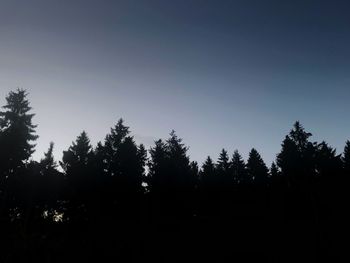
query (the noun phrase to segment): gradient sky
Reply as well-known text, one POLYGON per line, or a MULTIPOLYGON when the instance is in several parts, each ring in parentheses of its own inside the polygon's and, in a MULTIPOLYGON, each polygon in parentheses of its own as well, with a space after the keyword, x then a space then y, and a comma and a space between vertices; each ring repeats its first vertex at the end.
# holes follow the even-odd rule
POLYGON ((269 164, 273 161, 282 141, 295 120, 300 120, 307 130, 313 133, 313 140, 326 140, 341 153, 346 140, 350 138, 349 104, 350 90, 350 1, 295 1, 246 0, 238 1, 175 0, 123 1, 81 0, 33 1, 0 0, 0 103, 4 106, 6 93, 19 87, 28 90, 31 104, 36 114, 34 120, 39 138, 34 159, 40 159, 52 140, 56 143, 55 156, 61 159, 62 153, 83 129, 87 131, 93 144, 103 139, 119 118, 123 117, 138 142, 144 142, 148 149, 156 138, 166 138, 174 128, 190 149, 191 158, 201 163, 210 154, 215 160, 223 146, 231 153, 237 148, 246 159, 251 147, 255 147, 269 164))

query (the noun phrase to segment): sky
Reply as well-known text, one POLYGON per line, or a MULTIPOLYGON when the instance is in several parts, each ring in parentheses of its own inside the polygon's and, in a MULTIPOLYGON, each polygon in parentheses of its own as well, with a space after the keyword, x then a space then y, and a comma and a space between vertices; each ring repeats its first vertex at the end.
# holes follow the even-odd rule
POLYGON ((156 139, 167 138, 173 128, 189 147, 190 158, 201 164, 208 154, 216 160, 222 148, 226 148, 231 155, 237 148, 246 160, 250 149, 255 146, 269 166, 280 150, 282 141, 296 120, 300 120, 307 131, 313 133, 312 140, 325 140, 341 154, 346 140, 350 139, 349 103, 350 93, 350 1, 324 1, 220 0, 141 0, 137 1, 79 0, 0 0, 0 104, 5 106, 5 95, 19 87, 28 90, 39 137, 33 159, 40 160, 52 140, 55 144, 54 154, 58 160, 82 130, 86 131, 94 145, 104 138, 119 118, 123 118, 137 141, 151 147, 156 139))

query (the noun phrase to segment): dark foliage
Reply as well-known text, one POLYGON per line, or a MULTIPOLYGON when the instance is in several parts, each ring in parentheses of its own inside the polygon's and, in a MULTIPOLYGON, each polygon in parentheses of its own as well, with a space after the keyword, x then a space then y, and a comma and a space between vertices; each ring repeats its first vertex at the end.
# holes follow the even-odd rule
POLYGON ((194 260, 222 262, 239 260, 250 261, 286 262, 326 260, 330 262, 341 261, 346 246, 339 240, 345 237, 344 231, 348 196, 347 184, 350 173, 350 141, 346 142, 343 155, 338 155, 335 150, 325 142, 318 143, 310 141, 311 136, 298 121, 282 143, 282 148, 269 170, 260 154, 253 147, 246 162, 236 149, 231 158, 224 148, 215 163, 209 155, 200 169, 196 162, 190 160, 187 147, 173 130, 168 139, 156 141, 148 152, 143 145, 137 145, 121 118, 102 141, 93 147, 86 132, 82 132, 64 153, 58 167, 53 155, 54 143, 50 145, 40 162, 30 160, 34 147, 36 136, 26 92, 20 89, 9 94, 0 116, 0 239, 1 245, 0 262, 57 262, 72 261, 83 262, 96 255, 101 262, 112 260, 127 261, 176 261, 194 260))

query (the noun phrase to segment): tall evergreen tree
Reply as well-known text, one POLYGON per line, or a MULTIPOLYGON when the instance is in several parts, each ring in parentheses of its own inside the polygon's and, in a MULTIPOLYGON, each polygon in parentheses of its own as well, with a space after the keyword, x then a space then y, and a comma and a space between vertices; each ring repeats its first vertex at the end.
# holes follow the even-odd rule
POLYGON ((227 151, 224 149, 222 149, 217 162, 216 168, 218 179, 223 185, 227 186, 228 184, 233 182, 233 179, 231 173, 231 165, 227 151))
POLYGON ((130 132, 128 127, 124 125, 124 119, 119 119, 116 125, 111 129, 110 133, 106 136, 104 144, 104 158, 103 162, 105 165, 104 169, 109 176, 117 176, 121 174, 120 168, 121 170, 120 164, 121 164, 119 159, 118 152, 122 144, 128 136, 130 132))
POLYGON ((63 152, 62 160, 60 164, 67 178, 67 186, 64 193, 65 197, 69 202, 67 209, 66 215, 65 217, 77 223, 82 220, 85 220, 87 215, 86 210, 87 203, 90 198, 90 190, 93 184, 92 180, 92 167, 93 153, 91 144, 86 132, 84 130, 72 144, 67 151, 63 152))
POLYGON ((324 141, 317 145, 316 160, 316 171, 318 176, 331 176, 336 177, 337 173, 339 173, 341 169, 342 165, 341 160, 341 156, 340 156, 336 154, 336 150, 331 147, 325 142, 324 141))
POLYGON ((301 157, 298 150, 297 146, 292 139, 288 136, 287 135, 282 143, 282 148, 281 152, 277 155, 277 164, 281 169, 282 172, 284 176, 288 177, 292 177, 292 175, 298 172, 301 161, 301 157))
POLYGON ((268 169, 266 165, 261 156, 255 148, 251 149, 247 163, 247 172, 249 180, 253 181, 254 183, 261 184, 266 184, 268 180, 268 169))
POLYGON ((44 152, 44 157, 40 162, 41 169, 40 173, 43 175, 46 175, 54 173, 56 171, 57 165, 56 161, 54 159, 53 153, 54 143, 52 142, 50 142, 49 148, 47 152, 45 154, 44 152))
POLYGON ((146 164, 148 159, 147 154, 147 150, 146 150, 144 145, 142 144, 141 143, 138 147, 137 151, 138 163, 139 173, 140 173, 142 177, 142 181, 145 182, 146 180, 146 164))
POLYGON ((166 175, 167 161, 167 153, 166 144, 160 139, 156 141, 155 142, 155 146, 150 149, 150 159, 148 163, 149 171, 147 178, 147 183, 152 191, 160 191, 163 184, 165 183, 167 174, 166 175))
POLYGON ((349 139, 346 143, 346 146, 344 147, 343 158, 342 156, 343 165, 345 172, 348 175, 350 175, 350 142, 349 139))
POLYGON ((27 98, 28 93, 22 89, 18 89, 15 91, 11 91, 6 98, 7 104, 1 108, 5 110, 0 112, 0 172, 6 177, 17 170, 19 168, 23 167, 34 151, 35 146, 33 143, 38 137, 35 133, 36 125, 32 124, 32 119, 35 114, 28 113, 32 109, 27 98))
POLYGON ((210 156, 209 155, 203 164, 200 173, 200 180, 203 186, 207 187, 216 185, 217 183, 216 181, 217 177, 215 165, 212 160, 210 156))
POLYGON ((308 138, 312 136, 312 134, 310 133, 305 131, 305 130, 298 120, 296 121, 294 125, 292 130, 291 130, 289 135, 291 139, 292 139, 299 150, 300 151, 301 151, 306 148, 309 142, 308 138))
POLYGON ((67 151, 64 151, 63 154, 62 162, 60 162, 61 166, 65 172, 67 176, 73 176, 80 175, 84 173, 88 172, 90 167, 88 167, 92 158, 93 153, 91 144, 87 134, 84 130, 72 144, 67 151))
POLYGON ((161 140, 156 141, 154 147, 150 151, 151 158, 148 164, 149 166, 149 174, 150 186, 153 188, 166 187, 164 188, 172 187, 170 188, 177 187, 188 185, 191 181, 193 184, 193 178, 191 178, 191 168, 189 158, 187 155, 188 148, 182 143, 182 139, 177 137, 174 131, 172 131, 169 138, 164 142, 161 140))
MULTIPOLYGON (((132 193, 136 192, 140 192, 142 188, 143 176, 143 172, 144 156, 139 156, 140 152, 132 137, 128 136, 124 138, 117 150, 116 161, 115 159, 118 169, 114 174, 117 178, 119 182, 121 187, 123 187, 122 191, 126 191, 132 193)), ((144 155, 144 152, 140 153, 144 155)))
POLYGON ((270 169, 269 174, 271 178, 275 178, 279 176, 279 171, 277 166, 275 162, 272 162, 270 169))
POLYGON ((289 183, 296 184, 308 184, 311 179, 315 176, 315 161, 316 147, 315 143, 310 142, 309 138, 312 134, 305 131, 299 122, 296 122, 293 128, 290 132, 286 137, 282 144, 282 148, 281 152, 277 156, 277 163, 281 170, 282 174, 288 177, 289 183))
POLYGON ((190 161, 188 155, 187 156, 188 147, 186 147, 182 141, 182 139, 177 136, 174 130, 169 134, 171 135, 166 142, 167 155, 168 159, 168 165, 169 183, 175 187, 193 187, 194 182, 194 178, 192 178, 191 173, 190 161))
POLYGON ((240 184, 241 183, 248 183, 249 181, 248 175, 247 174, 246 165, 242 157, 239 153, 238 150, 235 150, 231 161, 233 177, 235 182, 236 183, 240 184))

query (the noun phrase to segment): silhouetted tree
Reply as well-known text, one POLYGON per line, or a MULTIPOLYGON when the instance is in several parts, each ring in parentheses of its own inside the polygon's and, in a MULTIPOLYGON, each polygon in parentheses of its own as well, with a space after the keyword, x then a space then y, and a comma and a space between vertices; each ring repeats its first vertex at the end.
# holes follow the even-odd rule
POLYGON ((188 148, 182 143, 182 139, 178 137, 174 131, 172 131, 169 137, 166 142, 167 155, 168 159, 168 167, 167 171, 169 175, 169 179, 168 183, 173 185, 175 187, 181 187, 188 188, 188 187, 192 188, 195 180, 191 176, 191 170, 189 157, 187 155, 188 148))
POLYGON ((200 179, 203 187, 215 186, 217 184, 216 182, 217 172, 214 164, 210 156, 209 155, 203 164, 200 173, 200 179))
POLYGON ((340 155, 336 155, 336 150, 331 147, 325 142, 323 141, 322 143, 318 144, 315 158, 316 160, 316 171, 318 176, 336 176, 340 171, 342 165, 341 161, 341 157, 340 155))
POLYGON ((249 153, 249 157, 247 163, 247 174, 250 180, 258 184, 266 184, 268 180, 268 169, 265 163, 260 155, 257 151, 257 150, 253 148, 249 153))
POLYGON ((137 153, 138 161, 139 174, 142 176, 142 180, 145 181, 146 181, 146 169, 145 169, 148 158, 147 157, 147 151, 142 143, 138 147, 137 153))
POLYGON ((32 125, 32 119, 34 115, 29 113, 31 109, 27 96, 26 90, 18 89, 15 91, 11 91, 6 98, 7 105, 3 106, 4 111, 0 111, 0 171, 3 177, 7 177, 18 169, 24 166, 34 151, 35 145, 31 143, 39 137, 35 133, 36 125, 32 125))
POLYGON ((272 162, 270 169, 270 176, 271 178, 275 178, 279 176, 279 171, 277 165, 276 166, 275 162, 272 162))
POLYGON ((91 161, 93 158, 93 153, 91 144, 86 132, 84 130, 72 144, 67 151, 63 152, 62 160, 60 164, 67 178, 67 183, 66 194, 70 204, 70 206, 67 212, 67 217, 73 220, 81 220, 86 217, 86 203, 89 198, 89 190, 92 186, 91 177, 92 166, 91 161))
POLYGON ((110 133, 106 136, 104 144, 104 158, 103 162, 105 165, 105 170, 109 176, 117 176, 121 174, 120 166, 121 164, 119 158, 118 152, 122 144, 128 136, 130 132, 128 127, 124 125, 124 119, 119 119, 116 125, 111 129, 110 133))
POLYGON ((35 191, 36 198, 35 202, 38 215, 38 217, 42 217, 51 221, 55 221, 55 216, 59 213, 63 213, 64 207, 60 204, 60 200, 63 200, 64 196, 63 197, 61 191, 64 184, 64 176, 57 169, 57 164, 54 158, 53 153, 54 143, 50 142, 49 148, 44 154, 44 159, 43 157, 38 165, 39 171, 34 170, 35 176, 35 191))
POLYGON ((60 162, 62 168, 65 172, 68 177, 78 175, 82 175, 83 173, 88 171, 88 166, 93 154, 91 144, 86 132, 84 130, 77 138, 75 142, 74 141, 68 150, 63 152, 62 162, 60 162))
POLYGON ((197 162, 195 161, 191 161, 190 164, 190 175, 191 173, 190 177, 193 178, 193 184, 196 186, 198 186, 199 180, 199 167, 197 162))
POLYGON ((198 163, 189 159, 187 147, 173 130, 166 141, 158 140, 148 153, 143 144, 137 145, 121 118, 102 141, 93 148, 85 131, 81 133, 68 149, 63 154, 61 165, 63 172, 59 171, 53 153, 54 144, 52 142, 40 162, 30 160, 36 137, 26 91, 18 89, 7 96, 7 102, 0 114, 0 239, 2 247, 0 261, 9 262, 41 261, 56 262, 71 259, 86 261, 92 253, 107 257, 143 260, 175 255, 177 260, 185 249, 190 254, 189 259, 206 259, 210 254, 220 261, 226 256, 233 260, 239 254, 249 259, 252 251, 260 257, 273 254, 283 257, 298 254, 300 250, 312 256, 305 260, 316 261, 324 256, 333 257, 339 234, 347 227, 346 217, 349 195, 347 190, 350 171, 350 141, 346 141, 343 156, 325 142, 318 143, 310 141, 311 133, 307 132, 299 122, 295 123, 292 129, 283 141, 281 151, 269 170, 258 152, 253 147, 246 163, 237 150, 230 159, 226 150, 222 150, 216 164, 208 155, 199 172, 198 163), (225 234, 231 241, 222 241, 225 234), (234 247, 234 253, 226 253, 234 247), (329 241, 335 244, 330 247, 329 241))
POLYGON ((235 150, 231 161, 233 177, 235 182, 236 183, 240 184, 241 183, 245 184, 250 182, 251 181, 247 174, 246 165, 242 157, 239 153, 238 150, 235 150))
POLYGON ((342 156, 343 165, 345 172, 348 175, 350 175, 350 142, 349 139, 346 143, 346 146, 344 147, 343 158, 342 156))
POLYGON ((277 163, 280 168, 283 175, 287 177, 289 182, 293 185, 308 184, 312 179, 315 175, 315 155, 316 149, 315 144, 308 140, 311 135, 311 133, 306 132, 299 122, 296 122, 293 128, 290 132, 286 137, 282 144, 282 148, 281 152, 277 156, 277 163))
POLYGON ((166 179, 167 175, 166 173, 167 165, 167 151, 165 143, 160 139, 155 142, 155 146, 154 147, 150 149, 150 159, 148 163, 149 171, 147 179, 147 183, 148 183, 150 189, 155 192, 160 191, 162 186, 166 183, 166 179))
POLYGON ((143 149, 141 148, 142 153, 135 143, 132 137, 128 136, 124 138, 118 149, 116 157, 118 164, 118 169, 115 175, 121 177, 120 183, 124 191, 136 192, 140 192, 142 190, 142 186, 145 158, 143 149))
POLYGON ((231 169, 231 165, 227 151, 224 149, 223 148, 219 156, 216 166, 217 175, 218 187, 220 184, 220 187, 229 187, 234 181, 234 177, 232 176, 231 169))
POLYGON ((32 109, 27 98, 27 91, 18 88, 16 91, 11 91, 6 98, 6 105, 2 107, 4 111, 0 111, 0 219, 2 223, 10 220, 19 224, 23 227, 23 238, 17 242, 26 242, 32 212, 34 196, 34 180, 32 180, 32 169, 29 169, 29 159, 34 151, 35 146, 33 143, 38 137, 35 133, 36 126, 32 122, 33 114, 29 113, 32 109))
POLYGON ((40 162, 41 170, 40 172, 41 174, 46 176, 56 172, 57 164, 55 160, 54 159, 53 153, 54 143, 52 142, 50 142, 49 148, 47 152, 45 154, 44 152, 44 157, 40 162))

